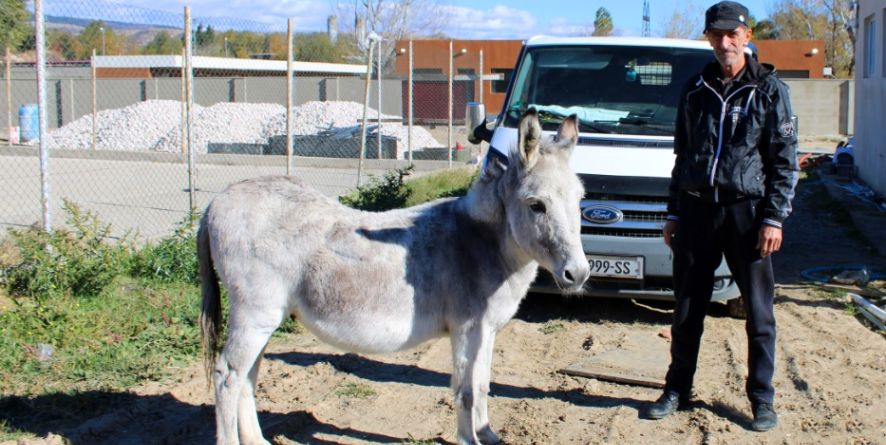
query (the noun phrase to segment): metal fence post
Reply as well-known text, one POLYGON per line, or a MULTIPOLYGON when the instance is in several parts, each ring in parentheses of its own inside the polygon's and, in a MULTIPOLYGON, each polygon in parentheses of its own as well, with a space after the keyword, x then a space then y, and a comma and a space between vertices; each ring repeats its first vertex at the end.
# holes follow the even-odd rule
POLYGON ((287 88, 286 111, 286 174, 291 176, 292 172, 293 147, 292 122, 293 92, 293 45, 292 18, 288 18, 287 35, 287 88))
POLYGON ((407 131, 409 163, 413 165, 413 123, 414 119, 413 84, 413 41, 409 40, 408 71, 408 96, 407 100, 408 110, 408 127, 407 131))
POLYGON ((447 152, 448 167, 452 168, 452 154, 453 136, 452 132, 453 118, 453 60, 454 56, 453 51, 453 41, 449 40, 449 51, 448 60, 449 64, 448 75, 448 86, 447 90, 448 94, 447 111, 447 119, 448 137, 446 150, 447 152))
POLYGON ((36 43, 37 69, 38 117, 39 150, 41 177, 41 199, 43 214, 43 230, 47 232, 51 230, 49 167, 49 155, 46 141, 47 129, 47 105, 45 85, 46 74, 45 69, 45 44, 43 6, 42 0, 35 0, 34 5, 36 43))
POLYGON ((361 180, 364 160, 365 156, 366 140, 367 111, 370 94, 370 85, 372 70, 372 64, 373 46, 371 42, 368 46, 367 69, 364 93, 364 102, 361 129, 361 135, 358 168, 357 180, 356 184, 358 188, 361 184, 361 180))
POLYGON ((189 208, 192 213, 196 207, 194 167, 195 152, 192 142, 193 100, 193 87, 192 42, 190 12, 190 6, 185 6, 185 48, 186 58, 185 62, 187 66, 186 75, 187 106, 186 107, 186 126, 188 161, 188 178, 189 200, 189 208))
POLYGON ((92 50, 90 62, 91 67, 92 93, 92 151, 95 152, 97 145, 97 91, 96 58, 96 50, 94 47, 92 50))
POLYGON ((381 115, 382 111, 382 39, 379 39, 377 43, 377 67, 376 71, 377 89, 377 159, 382 159, 382 119, 381 115))
POLYGON ((11 50, 7 44, 5 51, 5 80, 7 105, 7 129, 8 137, 7 142, 10 147, 12 144, 12 119, 11 74, 11 50))

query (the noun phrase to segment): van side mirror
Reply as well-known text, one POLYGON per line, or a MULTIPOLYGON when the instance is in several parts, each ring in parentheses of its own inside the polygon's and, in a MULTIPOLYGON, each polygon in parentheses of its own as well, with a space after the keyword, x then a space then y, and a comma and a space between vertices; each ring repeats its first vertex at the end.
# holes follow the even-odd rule
POLYGON ((487 124, 485 111, 485 107, 482 103, 474 102, 468 102, 466 107, 465 122, 468 140, 473 144, 477 144, 481 142, 490 142, 492 137, 492 131, 486 127, 487 124))

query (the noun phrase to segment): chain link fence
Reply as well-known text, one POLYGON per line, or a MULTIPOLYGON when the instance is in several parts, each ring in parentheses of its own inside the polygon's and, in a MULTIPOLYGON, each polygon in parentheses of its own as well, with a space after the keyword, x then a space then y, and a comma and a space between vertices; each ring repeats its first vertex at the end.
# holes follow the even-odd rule
MULTIPOLYGON (((38 120, 36 39, 28 37, 5 54, 0 121, 5 126, 0 197, 0 226, 18 228, 39 224, 49 217, 52 226, 64 225, 63 203, 69 201, 112 225, 115 237, 135 229, 142 240, 165 236, 194 209, 200 210, 230 182, 268 174, 296 175, 332 197, 346 193, 371 176, 414 163, 421 172, 476 161, 481 149, 468 143, 463 124, 467 102, 481 99, 477 73, 464 68, 434 74, 416 70, 398 75, 381 56, 398 58, 410 55, 390 41, 366 40, 339 33, 294 33, 285 20, 275 25, 230 18, 191 16, 188 9, 179 14, 96 0, 50 0, 41 2, 44 24, 46 133, 41 141, 38 120), (41 198, 48 190, 49 211, 44 213, 41 198), (49 163, 41 169, 41 148, 49 163)), ((24 29, 28 36, 35 36, 34 20, 24 29)), ((450 60, 465 56, 456 52, 450 60)))

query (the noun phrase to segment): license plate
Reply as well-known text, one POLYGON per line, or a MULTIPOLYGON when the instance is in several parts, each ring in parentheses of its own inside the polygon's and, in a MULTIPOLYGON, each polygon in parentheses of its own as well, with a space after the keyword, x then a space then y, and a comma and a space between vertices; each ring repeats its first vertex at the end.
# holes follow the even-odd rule
POLYGON ((627 257, 609 256, 589 255, 587 256, 590 267, 590 275, 594 277, 624 278, 629 279, 643 279, 644 276, 643 257, 627 257))

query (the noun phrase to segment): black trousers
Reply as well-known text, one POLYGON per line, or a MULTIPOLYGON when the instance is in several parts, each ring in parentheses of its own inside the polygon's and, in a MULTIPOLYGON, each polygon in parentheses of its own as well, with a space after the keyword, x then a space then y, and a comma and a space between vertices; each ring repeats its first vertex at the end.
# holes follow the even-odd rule
POLYGON ((752 403, 763 402, 772 403, 774 396, 772 381, 774 370, 776 328, 773 308, 774 282, 771 257, 762 258, 756 247, 762 216, 758 210, 759 200, 746 199, 728 204, 715 203, 684 194, 680 198, 680 219, 672 245, 674 253, 673 269, 675 284, 676 303, 672 326, 671 363, 667 372, 665 389, 689 398, 692 389, 705 318, 713 291, 714 273, 724 255, 745 301, 747 312, 746 329, 748 340, 748 378, 746 384, 747 395, 752 403))

